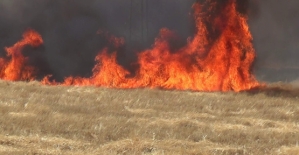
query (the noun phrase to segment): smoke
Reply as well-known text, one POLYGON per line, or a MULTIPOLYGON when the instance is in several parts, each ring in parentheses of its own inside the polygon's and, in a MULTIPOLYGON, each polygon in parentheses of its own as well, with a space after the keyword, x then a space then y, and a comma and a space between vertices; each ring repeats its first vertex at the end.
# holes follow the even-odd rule
MULTIPOLYGON (((290 82, 299 81, 299 43, 299 28, 299 12, 296 6, 298 6, 299 2, 295 0, 291 0, 287 2, 283 2, 275 0, 237 0, 237 8, 239 12, 249 17, 249 27, 252 33, 254 46, 257 54, 257 57, 254 70, 257 77, 260 81, 273 82, 277 81, 290 82)), ((214 0, 218 3, 226 3, 228 0, 214 0)), ((205 2, 207 0, 198 0, 201 2, 205 2)))
MULTIPOLYGON (((130 33, 134 32, 134 27, 144 21, 138 19, 131 21, 138 12, 130 9, 131 4, 129 0, 90 0, 86 1, 78 0, 64 0, 60 1, 46 0, 32 0, 28 1, 20 0, 0 0, 0 37, 1 57, 5 54, 3 47, 10 46, 20 39, 23 32, 28 28, 32 28, 40 32, 43 37, 45 44, 41 47, 33 49, 28 47, 24 53, 30 57, 31 63, 37 66, 42 74, 53 74, 55 79, 62 80, 63 77, 70 76, 90 76, 96 54, 108 43, 105 37, 96 33, 99 29, 119 37, 123 37, 126 43, 118 58, 121 64, 133 61, 137 51, 129 47, 137 46, 138 42, 132 40, 130 33)), ((245 14, 249 15, 250 28, 254 38, 253 42, 257 53, 256 73, 259 79, 275 81, 282 80, 292 80, 298 77, 299 71, 292 69, 287 72, 288 68, 295 68, 299 66, 298 61, 299 56, 298 52, 299 48, 298 43, 299 38, 298 31, 299 24, 298 19, 299 14, 297 7, 299 2, 295 0, 290 0, 287 2, 282 2, 275 0, 237 0, 239 12, 245 14), (282 72, 268 68, 287 68, 282 72)), ((146 38, 141 48, 150 48, 160 29, 165 27, 175 32, 181 38, 176 44, 178 48, 185 43, 188 37, 193 35, 193 21, 191 6, 197 0, 147 0, 147 9, 144 15, 146 18, 145 22, 147 26, 143 29, 146 38)), ((221 0, 217 2, 226 2, 221 0)), ((206 0, 198 0, 202 2, 206 0)))
POLYGON ((257 54, 256 73, 261 80, 268 81, 277 81, 290 82, 299 78, 299 61, 298 63, 299 55, 299 48, 298 44, 299 40, 299 20, 299 12, 296 6, 299 6, 299 1, 293 0, 289 0, 288 2, 284 2, 276 0, 267 0, 259 1, 255 0, 258 7, 258 14, 257 18, 250 19, 250 28, 254 39, 253 41, 257 54))
MULTIPOLYGON (((56 79, 61 80, 67 76, 90 76, 96 54, 108 43, 105 37, 97 34, 98 29, 104 31, 119 37, 123 37, 126 41, 126 46, 128 47, 139 44, 130 40, 130 34, 132 25, 140 24, 141 21, 130 21, 131 17, 139 13, 135 10, 130 8, 131 5, 129 0, 125 1, 113 0, 91 0, 87 1, 75 0, 54 1, 50 0, 32 0, 28 1, 18 0, 2 0, 0 3, 0 45, 2 48, 10 46, 20 39, 22 34, 28 27, 36 30, 43 36, 44 42, 44 46, 36 49, 27 48, 25 54, 29 56, 32 64, 38 66, 43 75, 48 74, 53 74, 56 79)), ((192 18, 190 14, 191 8, 193 1, 186 2, 185 0, 174 1, 164 1, 152 0, 148 2, 148 9, 144 16, 147 16, 147 32, 146 41, 142 48, 150 48, 150 47, 158 33, 160 28, 166 27, 175 31, 185 41, 187 37, 191 35, 191 22, 192 18)), ((132 60, 137 52, 126 48, 125 54, 119 54, 120 61, 125 62, 126 59, 132 60)), ((5 54, 4 50, 1 50, 1 56, 5 54)))
POLYGON ((104 43, 104 39, 96 34, 97 30, 106 23, 99 12, 97 12, 97 8, 90 9, 93 5, 91 0, 89 5, 81 2, 83 1, 57 1, 45 0, 41 1, 37 0, 26 1, 18 0, 5 0, 0 2, 1 11, 0 21, 5 24, 1 25, 1 35, 0 33, 2 47, 6 46, 10 46, 19 39, 24 31, 28 28, 32 28, 40 32, 46 42, 43 47, 36 49, 27 48, 26 52, 24 53, 30 55, 30 59, 34 65, 40 69, 40 73, 47 74, 53 74, 56 78, 61 79, 65 76, 70 75, 83 75, 88 73, 93 64, 95 55, 104 43))

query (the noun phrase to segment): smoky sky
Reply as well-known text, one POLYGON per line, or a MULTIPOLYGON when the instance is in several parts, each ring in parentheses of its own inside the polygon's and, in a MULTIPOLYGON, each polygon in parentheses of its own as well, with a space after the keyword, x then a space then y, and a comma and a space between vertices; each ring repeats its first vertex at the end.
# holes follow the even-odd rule
MULTIPOLYGON (((123 37, 126 41, 126 47, 132 47, 139 44, 138 40, 132 40, 131 33, 137 33, 133 31, 146 31, 146 41, 143 43, 142 48, 149 48, 158 34, 160 28, 166 27, 176 32, 184 40, 191 35, 191 26, 192 17, 189 15, 193 1, 184 2, 186 0, 168 1, 150 0, 147 4, 147 10, 142 12, 138 9, 138 5, 132 8, 131 0, 90 0, 86 1, 78 0, 64 0, 60 1, 46 0, 2 0, 0 3, 0 47, 10 46, 20 39, 22 34, 26 29, 31 28, 38 31, 42 36, 44 40, 44 45, 37 49, 29 49, 25 53, 29 55, 32 61, 33 65, 37 65, 39 69, 47 74, 51 74, 60 80, 67 76, 85 76, 87 77, 91 75, 91 71, 95 63, 94 59, 96 55, 103 47, 107 45, 107 38, 97 34, 98 29, 118 37, 123 37), (135 28, 143 21, 137 18, 141 12, 146 19, 146 28, 140 29, 135 28)), ((136 52, 125 47, 119 57, 120 61, 124 63, 127 59, 131 60, 135 58, 136 52)), ((5 54, 3 49, 1 56, 5 54)))
POLYGON ((299 13, 298 9, 299 1, 295 0, 284 1, 276 0, 256 0, 255 4, 258 4, 258 14, 257 18, 249 19, 250 27, 253 37, 253 41, 255 49, 257 53, 256 72, 262 80, 278 81, 291 82, 292 80, 299 79, 299 13))
MULTIPOLYGON (((197 0, 148 0, 142 5, 143 10, 138 9, 138 0, 133 8, 130 0, 62 0, 58 1, 50 0, 0 0, 0 36, 1 56, 5 56, 4 47, 10 46, 21 39, 22 34, 26 29, 30 28, 34 29, 40 33, 44 40, 44 46, 35 49, 29 48, 25 48, 25 55, 30 56, 31 63, 37 66, 43 74, 52 74, 56 79, 60 80, 64 77, 69 76, 83 76, 87 77, 91 75, 91 71, 95 63, 94 59, 98 52, 108 44, 107 39, 103 36, 97 34, 98 29, 118 37, 123 37, 126 43, 124 47, 120 49, 119 60, 121 64, 126 64, 127 60, 133 61, 136 57, 136 51, 141 49, 150 48, 159 32, 160 28, 167 28, 175 32, 181 39, 182 44, 186 43, 187 38, 193 35, 194 30, 194 26, 192 14, 192 4, 197 0), (136 39, 140 33, 144 34, 141 40, 136 39), (135 49, 131 47, 140 47, 135 49)), ((299 48, 299 18, 296 6, 299 6, 298 0, 289 0, 287 3, 280 0, 238 0, 238 8, 241 13, 249 15, 249 19, 250 29, 254 38, 253 42, 257 53, 256 72, 261 79, 268 80, 274 74, 279 74, 279 72, 264 70, 264 68, 296 68, 299 64, 298 62, 299 56, 298 52, 299 48)), ((286 72, 287 76, 278 76, 275 80, 295 79, 298 75, 286 72)))

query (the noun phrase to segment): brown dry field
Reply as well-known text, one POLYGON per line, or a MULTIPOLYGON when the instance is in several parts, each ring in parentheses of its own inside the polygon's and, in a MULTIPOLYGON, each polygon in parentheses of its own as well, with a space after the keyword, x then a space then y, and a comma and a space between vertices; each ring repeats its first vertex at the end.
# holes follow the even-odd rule
POLYGON ((84 154, 115 155, 119 154, 136 155, 172 155, 176 154, 207 155, 213 154, 220 155, 250 154, 254 155, 265 154, 278 154, 295 155, 299 154, 299 89, 291 85, 279 83, 272 84, 267 88, 246 92, 236 93, 232 92, 224 93, 216 92, 212 93, 185 91, 173 91, 142 89, 127 90, 89 87, 44 86, 36 82, 12 82, 0 81, 0 154, 71 154, 80 155, 84 154))

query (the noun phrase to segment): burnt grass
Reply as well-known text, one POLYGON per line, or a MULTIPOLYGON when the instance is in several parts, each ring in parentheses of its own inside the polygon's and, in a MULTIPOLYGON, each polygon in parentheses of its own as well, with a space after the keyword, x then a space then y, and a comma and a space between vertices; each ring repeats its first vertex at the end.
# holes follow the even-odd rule
POLYGON ((289 154, 299 154, 299 89, 291 85, 283 83, 270 83, 267 87, 238 93, 232 92, 223 93, 217 92, 168 91, 153 89, 134 89, 130 90, 90 87, 44 86, 37 82, 14 82, 0 81, 0 154, 105 154, 109 155, 118 154, 151 154, 155 155, 162 154, 170 155, 175 154, 221 154, 289 154))

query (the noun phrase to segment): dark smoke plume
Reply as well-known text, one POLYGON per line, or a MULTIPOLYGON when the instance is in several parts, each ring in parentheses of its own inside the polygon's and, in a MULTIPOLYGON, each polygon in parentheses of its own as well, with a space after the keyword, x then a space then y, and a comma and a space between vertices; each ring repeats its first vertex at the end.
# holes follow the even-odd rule
MULTIPOLYGON (((130 0, 121 1, 117 0, 91 0, 87 1, 77 0, 64 0, 60 1, 46 0, 31 0, 27 1, 19 0, 2 0, 0 3, 0 45, 2 49, 13 44, 21 38, 22 34, 28 27, 36 30, 44 37, 44 46, 36 49, 27 48, 25 54, 30 56, 31 63, 40 69, 41 77, 46 74, 53 74, 54 78, 61 80, 67 76, 90 76, 96 54, 105 46, 109 45, 106 38, 102 35, 98 35, 96 31, 100 30, 107 32, 116 36, 125 38, 126 42, 126 46, 136 45, 136 42, 130 42, 130 24, 140 24, 140 21, 130 21, 131 15, 134 16, 139 13, 130 8, 130 0)), ((150 48, 150 47, 158 33, 160 28, 166 27, 175 31, 185 40, 191 34, 190 27, 192 18, 189 13, 191 11, 192 1, 186 2, 185 0, 171 1, 164 1, 152 0, 148 2, 147 20, 148 28, 147 42, 143 48, 150 48)), ((136 51, 130 51, 124 47, 125 52, 119 54, 120 61, 126 62, 125 60, 135 56, 136 51)), ((1 50, 1 56, 5 55, 4 50, 1 50)))
MULTIPOLYGON (((26 48, 25 54, 29 56, 32 64, 38 66, 41 74, 53 74, 56 79, 60 80, 64 77, 72 75, 90 76, 94 63, 95 55, 105 46, 109 44, 105 37, 96 33, 99 29, 103 31, 125 39, 126 43, 118 58, 121 64, 133 61, 137 51, 129 48, 136 45, 136 42, 130 40, 130 27, 140 24, 140 20, 130 21, 130 15, 135 15, 139 12, 132 12, 131 7, 130 0, 59 0, 0 0, 0 45, 1 49, 0 56, 5 56, 4 47, 10 46, 20 39, 24 31, 28 28, 32 28, 40 32, 44 39, 45 43, 43 46, 35 49, 30 48, 26 48)), ((253 42, 257 53, 256 73, 260 79, 273 81, 284 80, 293 80, 299 77, 299 72, 297 69, 299 56, 298 52, 299 30, 299 12, 297 8, 299 4, 298 0, 290 0, 286 2, 275 0, 237 0, 239 12, 249 16, 250 28, 254 38, 253 42)), ((193 29, 191 7, 196 0, 147 0, 148 4, 148 9, 146 15, 147 30, 146 41, 141 48, 150 48, 160 29, 166 27, 173 31, 181 38, 179 43, 174 44, 179 46, 185 43, 188 36, 192 37, 193 29)), ((224 3, 228 0, 218 0, 217 3, 224 3)), ((206 0, 198 0, 202 3, 206 0)))

